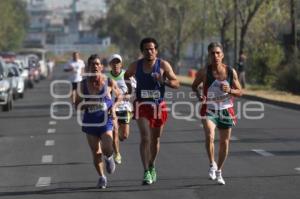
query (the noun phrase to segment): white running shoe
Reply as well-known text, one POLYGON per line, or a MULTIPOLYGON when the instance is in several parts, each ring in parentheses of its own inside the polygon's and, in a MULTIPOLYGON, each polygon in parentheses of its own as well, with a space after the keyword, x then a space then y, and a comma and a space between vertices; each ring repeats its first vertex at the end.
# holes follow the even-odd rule
POLYGON ((105 157, 104 160, 105 158, 106 168, 107 172, 110 174, 114 173, 116 167, 115 164, 113 157, 113 155, 109 156, 111 157, 105 157))
POLYGON ((209 179, 214 180, 216 179, 216 175, 217 165, 214 161, 210 166, 209 171, 209 179))
POLYGON ((96 187, 100 189, 105 189, 107 186, 107 180, 106 176, 100 176, 100 178, 99 179, 96 187))
POLYGON ((218 170, 214 173, 216 173, 217 184, 221 185, 225 185, 225 182, 222 176, 222 174, 221 170, 218 170))

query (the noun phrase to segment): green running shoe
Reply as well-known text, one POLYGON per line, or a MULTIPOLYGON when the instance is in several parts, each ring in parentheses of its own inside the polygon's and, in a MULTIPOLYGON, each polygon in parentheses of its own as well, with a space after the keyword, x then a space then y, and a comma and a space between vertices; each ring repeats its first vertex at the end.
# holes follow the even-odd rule
POLYGON ((157 181, 157 175, 156 171, 154 167, 150 167, 149 170, 150 173, 152 178, 152 181, 155 182, 157 181))
POLYGON ((147 172, 146 170, 144 174, 143 185, 149 185, 153 183, 151 174, 149 170, 147 170, 147 172))

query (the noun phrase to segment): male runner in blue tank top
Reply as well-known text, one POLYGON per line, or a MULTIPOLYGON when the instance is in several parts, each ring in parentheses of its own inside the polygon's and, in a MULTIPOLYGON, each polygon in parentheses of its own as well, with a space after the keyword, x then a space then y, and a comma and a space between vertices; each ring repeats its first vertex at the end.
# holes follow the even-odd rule
POLYGON ((121 94, 116 83, 102 74, 103 66, 100 57, 95 54, 89 57, 86 73, 86 78, 81 83, 79 91, 77 89, 75 106, 84 111, 82 122, 82 131, 86 133, 87 138, 93 157, 94 165, 99 176, 97 187, 100 188, 106 188, 107 184, 107 179, 104 173, 103 166, 103 154, 106 165, 106 169, 108 173, 113 173, 115 169, 115 163, 113 157, 112 131, 113 129, 113 117, 115 117, 114 109, 116 104, 112 103, 111 94, 112 92, 116 97, 118 102, 120 98, 121 94))
POLYGON ((201 113, 203 126, 205 131, 206 144, 206 148, 208 155, 210 164, 209 173, 209 178, 213 180, 217 180, 217 183, 221 185, 226 185, 221 172, 226 158, 228 154, 228 150, 232 127, 235 125, 236 121, 233 105, 233 101, 232 97, 239 97, 243 94, 241 88, 236 71, 232 68, 222 63, 224 57, 222 45, 219 43, 213 42, 208 47, 208 52, 209 64, 204 68, 200 69, 192 85, 192 88, 196 93, 200 101, 202 101, 201 113), (219 150, 219 155, 217 165, 214 160, 214 148, 215 128, 217 127, 220 133, 219 150), (203 96, 199 91, 199 87, 202 82, 203 84, 203 96))
MULTIPOLYGON (((165 85, 175 89, 179 88, 179 82, 170 64, 166 61, 157 57, 158 51, 158 44, 156 40, 152 38, 144 38, 140 43, 140 49, 144 57, 136 61, 131 64, 125 74, 125 79, 129 80, 130 77, 135 76, 137 84, 136 93, 136 100, 134 103, 134 113, 140 132, 141 137, 140 146, 140 153, 144 169, 144 174, 143 185, 151 184, 157 180, 157 176, 155 168, 155 162, 160 146, 160 138, 162 134, 163 128, 166 122, 167 118, 166 104, 164 100, 165 85)), ((130 95, 131 93, 131 85, 127 84, 130 95)))

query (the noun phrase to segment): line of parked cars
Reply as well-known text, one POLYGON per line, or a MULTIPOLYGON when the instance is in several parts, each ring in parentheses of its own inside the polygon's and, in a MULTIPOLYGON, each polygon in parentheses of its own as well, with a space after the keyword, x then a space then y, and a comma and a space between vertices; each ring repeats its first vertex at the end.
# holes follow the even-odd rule
POLYGON ((27 88, 33 88, 36 83, 48 76, 48 73, 45 58, 45 51, 42 49, 24 49, 17 53, 9 52, 0 52, 0 106, 2 109, 2 111, 11 111, 13 107, 13 101, 19 98, 23 98, 27 88))

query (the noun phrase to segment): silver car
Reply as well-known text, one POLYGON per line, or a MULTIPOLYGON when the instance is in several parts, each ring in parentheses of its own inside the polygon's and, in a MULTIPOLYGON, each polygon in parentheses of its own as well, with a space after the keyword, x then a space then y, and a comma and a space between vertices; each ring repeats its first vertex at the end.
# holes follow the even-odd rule
POLYGON ((25 97, 24 96, 25 84, 24 78, 21 75, 21 73, 17 64, 15 63, 8 63, 9 70, 12 74, 12 78, 13 92, 14 90, 13 95, 14 99, 21 98, 25 97))
POLYGON ((13 96, 12 81, 11 77, 8 77, 12 74, 8 72, 10 71, 4 61, 0 57, 0 106, 2 106, 2 110, 4 111, 8 111, 12 110, 13 104, 13 96))

